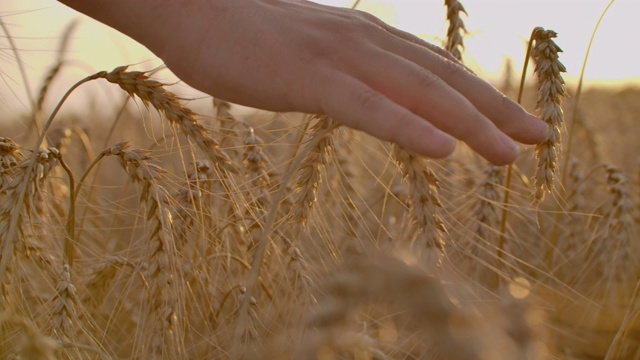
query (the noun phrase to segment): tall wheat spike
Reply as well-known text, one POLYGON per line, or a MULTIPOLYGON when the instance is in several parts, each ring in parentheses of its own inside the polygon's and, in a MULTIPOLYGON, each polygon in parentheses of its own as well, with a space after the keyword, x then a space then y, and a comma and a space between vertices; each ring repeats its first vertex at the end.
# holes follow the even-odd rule
POLYGON ((463 39, 464 35, 467 31, 464 23, 460 15, 462 13, 467 14, 462 4, 457 0, 445 0, 444 3, 447 10, 446 16, 449 23, 445 45, 445 49, 449 51, 457 59, 461 61, 462 59, 462 52, 464 49, 464 43, 463 39))
POLYGON ((558 155, 561 148, 561 133, 564 128, 564 114, 561 107, 562 99, 565 95, 565 83, 561 73, 566 72, 566 68, 559 60, 559 54, 563 50, 552 40, 558 36, 554 30, 548 30, 538 27, 533 30, 532 37, 535 43, 532 53, 532 57, 535 64, 535 72, 538 78, 538 93, 536 107, 540 118, 548 124, 550 135, 548 140, 536 146, 536 155, 538 163, 535 179, 535 198, 539 201, 543 199, 546 192, 552 190, 557 169, 558 155))

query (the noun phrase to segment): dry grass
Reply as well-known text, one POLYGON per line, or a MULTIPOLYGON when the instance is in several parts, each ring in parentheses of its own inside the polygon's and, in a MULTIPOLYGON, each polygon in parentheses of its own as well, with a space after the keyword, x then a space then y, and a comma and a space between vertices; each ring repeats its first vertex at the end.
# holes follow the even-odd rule
MULTIPOLYGON (((123 98, 134 98, 141 106, 124 106, 116 117, 97 112, 85 129, 46 108, 36 108, 53 121, 43 124, 51 148, 41 149, 34 136, 8 128, 0 139, 0 221, 1 259, 0 357, 10 359, 155 359, 640 359, 640 245, 638 238, 640 207, 637 162, 624 154, 640 152, 632 125, 640 114, 637 89, 605 94, 594 89, 583 94, 571 153, 560 154, 564 87, 554 31, 538 29, 534 33, 537 89, 526 88, 525 104, 535 104, 557 137, 527 152, 511 169, 487 165, 463 150, 443 161, 433 161, 341 127, 325 116, 259 113, 241 116, 233 105, 217 99, 197 111, 148 73, 121 67, 89 76, 72 91, 99 84, 124 89, 123 98), (564 158, 570 158, 566 177, 556 170, 564 158), (615 143, 629 147, 624 152, 615 143)), ((452 49, 462 50, 461 4, 448 1, 452 49)), ((56 97, 48 88, 48 76, 40 96, 56 97)), ((52 74, 64 63, 59 56, 52 74)))

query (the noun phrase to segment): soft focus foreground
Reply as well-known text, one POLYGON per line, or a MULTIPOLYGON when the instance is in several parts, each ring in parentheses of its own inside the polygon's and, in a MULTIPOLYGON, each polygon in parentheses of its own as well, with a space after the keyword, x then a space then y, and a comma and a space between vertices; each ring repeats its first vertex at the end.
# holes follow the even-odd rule
MULTIPOLYGON (((531 52, 538 84, 525 88, 523 104, 548 122, 554 135, 548 142, 527 150, 513 167, 493 167, 461 146, 452 158, 434 162, 337 125, 327 117, 297 114, 239 113, 233 105, 217 99, 198 102, 197 109, 147 73, 124 67, 92 74, 74 93, 104 85, 123 90, 120 101, 96 98, 97 107, 89 120, 45 106, 44 98, 59 100, 63 95, 46 90, 62 64, 52 58, 52 70, 33 102, 33 112, 18 119, 4 119, 0 142, 0 232, 1 240, 0 357, 12 359, 103 359, 119 358, 214 359, 219 358, 268 359, 640 359, 640 340, 638 209, 640 194, 636 155, 640 150, 634 125, 640 113, 639 90, 585 90, 575 112, 571 89, 565 90, 554 31, 536 28, 531 52), (41 145, 37 139, 44 128, 47 134, 41 145)), ((464 15, 458 1, 447 1, 449 32, 445 47, 463 60, 464 15)), ((502 90, 515 99, 517 84, 507 75, 502 90)))

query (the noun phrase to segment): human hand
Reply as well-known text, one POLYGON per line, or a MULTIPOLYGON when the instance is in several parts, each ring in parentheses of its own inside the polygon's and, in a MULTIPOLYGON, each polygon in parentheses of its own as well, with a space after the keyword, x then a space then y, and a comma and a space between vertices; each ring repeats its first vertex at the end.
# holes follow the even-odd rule
POLYGON ((381 139, 391 141, 420 154, 434 158, 446 157, 455 149, 455 138, 465 141, 471 148, 494 164, 506 164, 514 161, 518 154, 517 145, 512 139, 529 144, 541 142, 547 138, 548 127, 544 122, 528 114, 519 106, 469 71, 445 51, 414 36, 387 25, 375 17, 359 11, 325 6, 301 0, 215 0, 161 1, 155 0, 145 13, 134 17, 136 24, 120 26, 120 30, 131 35, 158 55, 177 76, 191 86, 219 98, 243 105, 274 111, 294 111, 325 114, 346 126, 364 131, 381 139))

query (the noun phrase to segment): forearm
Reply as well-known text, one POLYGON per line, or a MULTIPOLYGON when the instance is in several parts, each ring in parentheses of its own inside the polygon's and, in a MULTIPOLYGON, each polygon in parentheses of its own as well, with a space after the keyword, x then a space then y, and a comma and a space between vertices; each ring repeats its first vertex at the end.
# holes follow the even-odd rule
MULTIPOLYGON (((125 34, 148 48, 161 58, 165 50, 166 40, 172 37, 179 28, 193 27, 192 32, 197 37, 198 19, 193 19, 193 11, 190 11, 190 7, 199 7, 202 0, 58 0, 62 3, 125 34)), ((223 5, 229 0, 203 0, 209 3, 208 9, 215 8, 212 4, 220 3, 220 14, 224 12, 223 5)))

